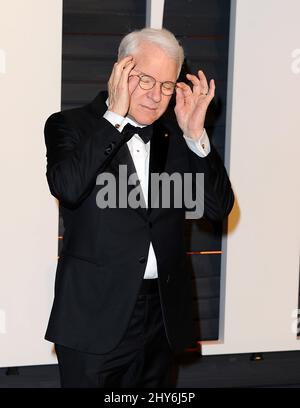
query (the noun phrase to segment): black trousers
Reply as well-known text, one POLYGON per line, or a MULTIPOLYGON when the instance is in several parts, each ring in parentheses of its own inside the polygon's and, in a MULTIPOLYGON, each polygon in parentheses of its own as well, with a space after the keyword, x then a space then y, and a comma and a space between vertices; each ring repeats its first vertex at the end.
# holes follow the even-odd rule
POLYGON ((62 387, 81 387, 104 388, 110 387, 123 388, 132 387, 137 388, 160 387, 172 387, 172 372, 175 362, 174 356, 168 343, 163 322, 157 279, 144 279, 127 329, 123 338, 116 348, 105 354, 93 354, 79 351, 60 345, 55 345, 59 366, 62 387))

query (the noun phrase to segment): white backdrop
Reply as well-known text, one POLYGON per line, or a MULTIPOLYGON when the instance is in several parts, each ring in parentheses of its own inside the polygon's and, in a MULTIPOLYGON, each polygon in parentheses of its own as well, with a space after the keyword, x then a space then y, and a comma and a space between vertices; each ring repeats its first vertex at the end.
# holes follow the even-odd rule
POLYGON ((232 0, 229 69, 226 159, 234 189, 237 196, 237 204, 229 220, 229 232, 226 244, 224 239, 224 249, 227 254, 223 257, 222 270, 219 342, 203 342, 203 354, 246 353, 250 352, 300 350, 300 343, 297 336, 300 224, 300 105, 299 101, 300 89, 300 0, 232 0))
POLYGON ((1 187, 0 218, 1 233, 0 238, 1 257, 0 276, 0 367, 11 366, 47 364, 57 361, 50 344, 43 339, 53 297, 54 275, 57 257, 58 214, 56 201, 50 196, 45 175, 46 165, 43 131, 44 122, 51 113, 60 109, 61 67, 62 0, 0 0, 0 132, 1 138, 0 161, 0 183, 1 187))

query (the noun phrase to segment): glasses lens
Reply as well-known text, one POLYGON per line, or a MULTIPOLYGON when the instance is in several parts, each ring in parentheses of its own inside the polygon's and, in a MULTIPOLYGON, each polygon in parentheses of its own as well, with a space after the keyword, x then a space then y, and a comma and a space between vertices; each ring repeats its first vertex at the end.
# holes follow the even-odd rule
POLYGON ((167 81, 162 84, 162 92, 166 95, 172 95, 174 92, 176 84, 170 81, 167 81))
MULTIPOLYGON (((140 75, 139 78, 140 78, 139 83, 140 87, 145 90, 149 90, 151 89, 155 86, 156 82, 155 78, 152 77, 147 75, 140 75)), ((173 94, 175 90, 176 84, 170 81, 166 81, 164 82, 163 82, 161 87, 163 95, 169 96, 173 94)))
POLYGON ((154 87, 156 81, 155 80, 153 77, 145 75, 142 75, 141 74, 139 83, 142 89, 148 90, 154 87))

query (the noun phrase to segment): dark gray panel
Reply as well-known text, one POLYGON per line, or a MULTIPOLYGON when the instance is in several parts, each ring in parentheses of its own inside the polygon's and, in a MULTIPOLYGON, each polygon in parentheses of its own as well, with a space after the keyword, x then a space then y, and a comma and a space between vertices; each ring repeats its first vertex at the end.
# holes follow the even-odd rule
POLYGON ((217 86, 219 81, 227 82, 227 58, 223 59, 219 58, 215 60, 211 59, 203 58, 200 57, 191 59, 187 56, 187 63, 192 73, 196 73, 199 69, 203 70, 206 75, 208 79, 215 79, 217 86))
POLYGON ((71 58, 64 58, 62 67, 63 79, 65 81, 75 81, 73 82, 90 81, 92 82, 97 81, 106 82, 110 75, 112 68, 113 64, 116 60, 108 58, 107 60, 102 59, 102 60, 75 59, 71 58))
POLYGON ((195 299, 203 299, 216 298, 219 296, 220 290, 220 276, 218 275, 219 276, 214 276, 198 277, 194 280, 193 285, 194 283, 194 292, 193 294, 195 299))
POLYGON ((196 321, 195 322, 195 332, 199 341, 203 340, 207 341, 212 340, 216 340, 218 339, 218 335, 219 317, 216 318, 208 319, 201 318, 200 320, 196 321))
POLYGON ((125 15, 121 13, 116 14, 113 10, 112 12, 97 14, 91 14, 71 13, 64 16, 63 32, 67 34, 77 32, 88 34, 100 34, 107 35, 107 33, 114 33, 116 32, 124 35, 129 32, 138 29, 143 28, 145 24, 144 16, 143 14, 139 15, 135 14, 130 15, 130 21, 128 21, 128 11, 125 15))
POLYGON ((201 299, 195 300, 194 309, 194 319, 196 320, 215 319, 219 317, 219 297, 215 298, 213 298, 201 299))
MULTIPOLYGON (((211 0, 207 1, 185 0, 165 0, 164 26, 174 32, 184 48, 186 57, 184 69, 181 75, 181 80, 185 80, 184 73, 189 72, 196 73, 199 68, 205 72, 208 80, 214 78, 216 82, 216 92, 214 100, 208 109, 205 126, 210 137, 221 157, 224 158, 224 148, 226 117, 227 71, 230 0, 211 0)), ((199 319, 197 328, 200 339, 218 339, 220 268, 221 255, 198 255, 194 254, 187 257, 187 265, 194 278, 194 296, 197 300, 194 306, 194 319, 199 319)), ((187 251, 191 252, 204 251, 215 251, 221 249, 222 224, 212 224, 200 218, 200 220, 186 221, 185 230, 185 239, 187 251)))
POLYGON ((193 275, 194 278, 197 279, 201 277, 210 277, 208 278, 216 277, 220 276, 220 269, 221 255, 213 254, 209 255, 191 255, 189 258, 194 272, 193 275))
POLYGON ((225 127, 225 123, 224 125, 218 126, 206 126, 207 133, 211 140, 213 144, 221 155, 221 157, 223 157, 224 147, 225 149, 224 143, 225 127))
POLYGON ((78 59, 92 59, 105 60, 108 58, 112 60, 116 59, 118 48, 122 35, 114 35, 116 36, 108 35, 84 35, 80 34, 76 35, 70 35, 66 34, 63 38, 63 58, 68 57, 75 57, 78 59))
POLYGON ((220 18, 221 22, 227 16, 228 18, 229 14, 230 0, 208 0, 210 1, 202 0, 203 1, 195 0, 165 0, 165 15, 169 17, 177 14, 181 11, 184 15, 188 16, 195 15, 205 17, 212 17, 212 16, 220 18))
POLYGON ((121 14, 129 16, 133 13, 139 13, 145 15, 146 2, 139 0, 64 0, 63 3, 64 11, 64 15, 74 12, 82 14, 96 14, 104 15, 113 11, 116 14, 121 14))
POLYGON ((165 11, 164 26, 174 32, 179 36, 209 37, 210 36, 216 38, 224 35, 227 37, 229 28, 228 24, 230 5, 230 0, 213 0, 200 2, 195 0, 165 0, 165 11))
POLYGON ((173 32, 175 31, 180 39, 184 37, 205 38, 209 37, 220 38, 227 34, 228 27, 225 27, 224 24, 220 24, 220 19, 215 17, 209 17, 193 15, 186 15, 182 16, 174 15, 164 26, 169 30, 173 32))
POLYGON ((188 59, 192 59, 196 58, 199 59, 203 59, 215 61, 221 58, 226 58, 228 53, 228 40, 225 36, 217 40, 214 38, 194 38, 189 37, 180 39, 181 44, 185 51, 185 53, 188 59))
POLYGON ((74 104, 74 105, 79 104, 84 104, 90 102, 97 94, 101 90, 106 89, 106 84, 100 83, 79 83, 63 83, 62 90, 62 97, 63 103, 74 104))

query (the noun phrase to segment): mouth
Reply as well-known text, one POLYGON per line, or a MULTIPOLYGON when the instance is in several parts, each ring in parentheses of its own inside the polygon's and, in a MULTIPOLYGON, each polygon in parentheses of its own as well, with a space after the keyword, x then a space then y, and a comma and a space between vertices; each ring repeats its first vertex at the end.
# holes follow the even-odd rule
POLYGON ((157 110, 157 108, 153 108, 143 105, 141 105, 142 108, 149 111, 153 112, 157 110))

